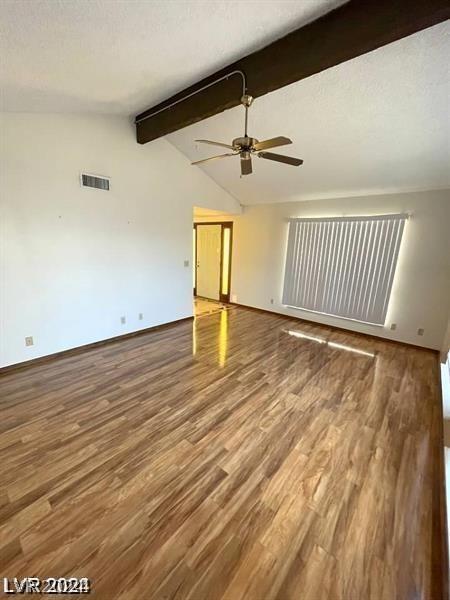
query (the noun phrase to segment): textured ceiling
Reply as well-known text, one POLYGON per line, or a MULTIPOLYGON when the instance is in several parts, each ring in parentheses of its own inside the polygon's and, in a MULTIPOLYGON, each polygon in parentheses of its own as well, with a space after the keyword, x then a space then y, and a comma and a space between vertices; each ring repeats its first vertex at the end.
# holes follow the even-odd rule
POLYGON ((0 0, 0 81, 3 109, 11 111, 95 112, 134 115, 216 70, 344 3, 343 0, 226 0, 163 0, 0 0))
MULTIPOLYGON (((254 174, 240 179, 239 159, 235 157, 211 162, 201 168, 243 204, 362 195, 450 187, 449 173, 450 157, 450 123, 449 114, 450 80, 448 62, 450 51, 450 23, 446 22, 389 45, 255 100, 250 112, 249 134, 261 140, 278 135, 292 137, 294 144, 275 150, 303 158, 304 165, 297 168, 254 158, 254 174)), ((174 133, 167 138, 190 159, 195 160, 221 153, 221 149, 193 143, 195 138, 203 138, 227 142, 243 133, 243 109, 238 107, 174 133)))
MULTIPOLYGON (((110 113, 131 116, 160 101, 215 70, 342 4, 342 0, 267 1, 263 0, 167 0, 163 1, 123 0, 0 0, 0 84, 3 109, 14 111, 110 113)), ((240 179, 238 158, 216 161, 201 168, 243 204, 450 187, 448 172, 450 136, 449 103, 450 90, 448 60, 450 53, 450 26, 448 21, 255 100, 250 113, 250 134, 260 139, 282 134, 293 138, 294 144, 279 151, 304 158, 304 166, 297 168, 255 159, 253 175, 240 179)), ((191 160, 213 155, 214 148, 194 144, 197 137, 228 141, 242 133, 244 112, 238 107, 167 136, 169 140, 191 160)))

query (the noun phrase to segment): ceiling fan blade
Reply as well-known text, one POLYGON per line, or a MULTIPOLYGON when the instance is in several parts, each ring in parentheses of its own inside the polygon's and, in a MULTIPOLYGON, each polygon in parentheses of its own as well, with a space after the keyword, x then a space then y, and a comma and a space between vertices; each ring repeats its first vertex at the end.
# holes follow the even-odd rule
POLYGON ((239 153, 225 153, 227 154, 218 155, 204 159, 197 161, 191 163, 191 165, 196 165, 213 160, 217 159, 226 158, 224 157, 234 156, 239 153))
POLYGON ((253 148, 257 151, 268 149, 293 143, 289 138, 282 136, 271 138, 271 139, 261 141, 254 144, 253 148))
POLYGON ((202 139, 198 139, 194 142, 204 143, 206 144, 218 146, 230 149, 233 149, 233 146, 228 144, 207 140, 202 139))
POLYGON ((257 155, 261 158, 267 159, 287 164, 295 166, 299 166, 303 164, 303 160, 298 158, 291 157, 274 153, 266 152, 261 152, 257 155))
POLYGON ((244 159, 241 155, 240 165, 241 163, 241 175, 247 175, 252 173, 252 164, 251 157, 245 158, 244 159))

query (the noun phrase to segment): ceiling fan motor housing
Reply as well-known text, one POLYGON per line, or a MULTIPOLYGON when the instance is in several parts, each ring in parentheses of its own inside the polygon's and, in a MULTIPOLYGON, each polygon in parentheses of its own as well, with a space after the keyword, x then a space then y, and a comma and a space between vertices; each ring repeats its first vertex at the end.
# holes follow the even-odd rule
POLYGON ((211 157, 194 162, 196 165, 213 160, 236 156, 240 157, 241 175, 248 175, 252 173, 252 154, 261 158, 292 165, 297 166, 302 164, 303 160, 266 151, 268 149, 293 143, 291 139, 283 136, 276 137, 259 142, 259 140, 248 135, 248 109, 254 100, 250 95, 244 94, 240 100, 245 109, 245 121, 244 136, 233 139, 232 144, 228 144, 209 140, 195 140, 204 143, 224 147, 232 151, 224 154, 211 157))
POLYGON ((235 138, 232 142, 233 147, 237 149, 238 150, 250 151, 254 145, 254 144, 258 143, 258 139, 246 136, 244 137, 235 138))

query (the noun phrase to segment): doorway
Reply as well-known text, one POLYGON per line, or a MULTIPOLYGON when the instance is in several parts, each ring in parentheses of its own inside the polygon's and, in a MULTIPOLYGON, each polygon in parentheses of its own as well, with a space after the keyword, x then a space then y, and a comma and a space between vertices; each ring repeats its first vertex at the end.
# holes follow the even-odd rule
POLYGON ((195 259, 194 263, 194 295, 211 300, 222 302, 229 302, 230 298, 232 244, 232 222, 211 222, 207 223, 196 223, 193 230, 195 259))

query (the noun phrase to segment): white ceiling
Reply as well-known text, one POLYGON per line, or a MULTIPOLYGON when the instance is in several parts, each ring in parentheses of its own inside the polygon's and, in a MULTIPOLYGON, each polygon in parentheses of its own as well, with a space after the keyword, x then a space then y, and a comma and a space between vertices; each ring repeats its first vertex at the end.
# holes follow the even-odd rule
POLYGON ((209 74, 343 3, 345 0, 226 0, 11 0, 0 0, 0 80, 3 109, 10 111, 65 112, 94 112, 130 115, 138 113, 209 74))
MULTIPOLYGON (((206 75, 343 3, 343 0, 244 0, 162 0, 0 0, 0 84, 3 109, 13 111, 110 113, 131 116, 160 101, 206 75)), ((295 143, 278 151, 305 159, 304 166, 297 168, 255 159, 253 175, 240 179, 238 158, 230 158, 200 167, 243 204, 371 194, 450 187, 448 168, 450 160, 449 91, 450 22, 446 22, 255 100, 250 113, 250 133, 261 140, 278 134, 291 137, 295 143)), ((238 107, 167 136, 170 141, 192 161, 216 153, 214 147, 195 145, 193 140, 199 137, 228 142, 243 133, 243 111, 238 107)))
MULTIPOLYGON (((448 60, 450 53, 450 23, 446 22, 389 45, 255 100, 250 112, 249 134, 261 140, 282 134, 293 139, 293 144, 273 151, 303 158, 305 164, 298 168, 260 159, 253 159, 254 174, 240 178, 239 158, 234 157, 208 163, 202 169, 243 204, 353 196, 450 187, 450 121, 449 117, 450 75, 448 60)), ((238 107, 174 133, 167 138, 190 159, 195 160, 222 153, 222 149, 195 144, 193 139, 204 138, 228 143, 243 132, 243 109, 238 107)))

